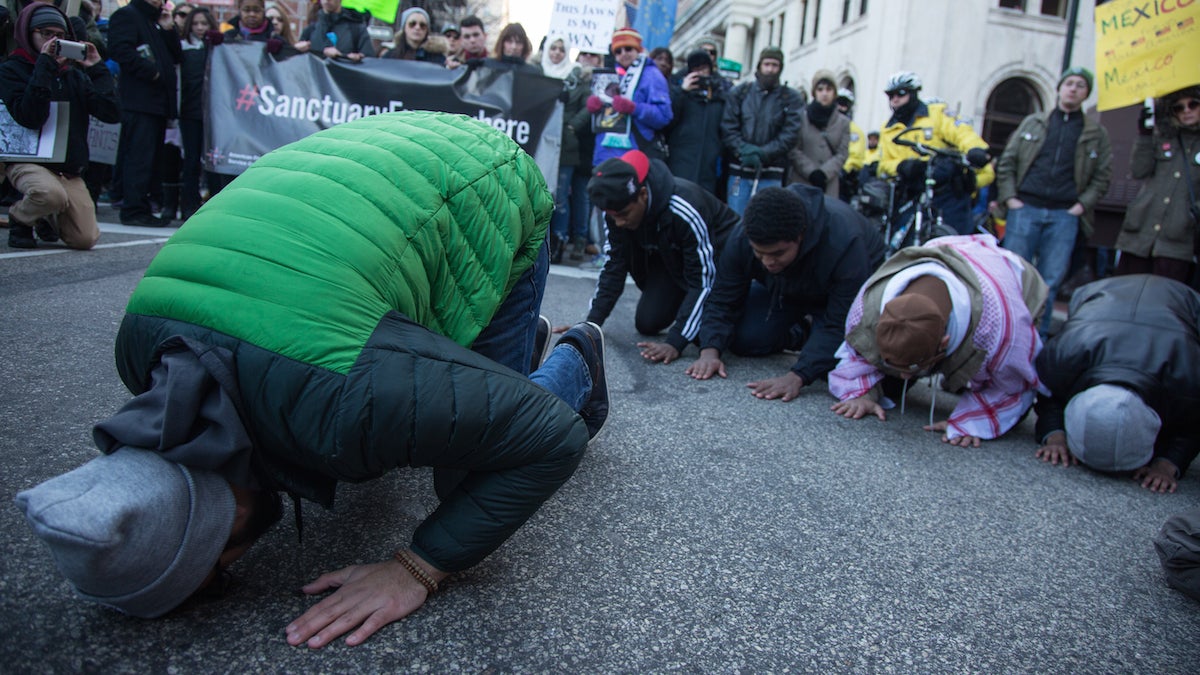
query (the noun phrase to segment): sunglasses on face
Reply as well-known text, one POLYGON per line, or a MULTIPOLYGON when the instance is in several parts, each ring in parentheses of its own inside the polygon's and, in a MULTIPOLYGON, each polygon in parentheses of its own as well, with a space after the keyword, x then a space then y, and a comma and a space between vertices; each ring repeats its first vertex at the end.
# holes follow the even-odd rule
POLYGON ((621 54, 627 52, 637 52, 638 50, 637 48, 629 46, 622 46, 614 49, 614 54, 621 54))
POLYGON ((407 27, 413 28, 414 27, 428 28, 428 24, 423 22, 413 20, 407 23, 407 27))
POLYGON ((184 11, 175 11, 173 14, 174 17, 186 17, 188 16, 188 12, 184 11))
POLYGON ((1187 99, 1189 100, 1179 101, 1171 106, 1171 111, 1175 114, 1180 114, 1186 110, 1190 111, 1200 108, 1200 101, 1193 99, 1187 99))
POLYGON ((714 57, 717 55, 717 50, 713 49, 708 49, 706 50, 705 50, 708 54, 714 57))
POLYGON ((885 92, 885 93, 889 99, 894 98, 903 97, 909 93, 907 89, 899 89, 891 91, 885 92))

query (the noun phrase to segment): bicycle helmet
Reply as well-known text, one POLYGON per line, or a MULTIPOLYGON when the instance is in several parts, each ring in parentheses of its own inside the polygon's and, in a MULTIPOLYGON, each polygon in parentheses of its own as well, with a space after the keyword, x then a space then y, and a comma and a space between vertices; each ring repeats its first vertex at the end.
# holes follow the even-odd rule
POLYGON ((885 86, 885 92, 890 92, 902 89, 913 91, 919 91, 922 86, 919 76, 910 71, 900 71, 893 74, 889 77, 885 86))
POLYGON ((849 106, 853 106, 855 99, 854 92, 847 88, 841 88, 837 90, 837 103, 849 106))

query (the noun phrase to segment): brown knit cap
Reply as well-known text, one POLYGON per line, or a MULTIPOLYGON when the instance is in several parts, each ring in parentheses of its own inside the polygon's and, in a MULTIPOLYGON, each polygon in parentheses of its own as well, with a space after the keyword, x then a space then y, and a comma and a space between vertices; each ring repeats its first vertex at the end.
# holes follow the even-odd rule
POLYGON ((882 357, 887 363, 914 371, 921 367, 928 367, 941 349, 941 343, 945 335, 951 308, 949 292, 944 282, 933 276, 920 276, 911 282, 903 292, 885 304, 876 328, 876 342, 882 357))

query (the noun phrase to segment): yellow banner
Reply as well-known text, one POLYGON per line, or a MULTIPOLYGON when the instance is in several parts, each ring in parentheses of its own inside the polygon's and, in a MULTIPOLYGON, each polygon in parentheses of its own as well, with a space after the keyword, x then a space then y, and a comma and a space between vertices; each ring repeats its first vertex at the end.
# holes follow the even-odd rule
POLYGON ((1103 111, 1139 103, 1148 97, 1164 95, 1182 88, 1200 83, 1200 0, 1114 0, 1095 8, 1096 52, 1098 108, 1103 111))

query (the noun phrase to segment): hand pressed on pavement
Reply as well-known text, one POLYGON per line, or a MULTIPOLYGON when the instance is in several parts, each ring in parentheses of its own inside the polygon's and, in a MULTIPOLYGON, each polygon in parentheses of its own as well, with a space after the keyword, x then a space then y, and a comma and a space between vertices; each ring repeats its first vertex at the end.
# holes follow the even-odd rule
POLYGON ((980 447, 981 441, 979 437, 963 435, 952 439, 946 434, 948 427, 948 420, 943 420, 930 425, 923 426, 924 430, 928 431, 943 432, 942 438, 942 442, 961 447, 980 447))
POLYGON ((720 360, 718 350, 711 348, 702 349, 700 357, 687 368, 685 372, 695 379, 704 380, 709 379, 714 375, 718 375, 723 378, 727 377, 724 363, 720 360))
POLYGON ((790 371, 784 375, 773 378, 751 382, 746 385, 751 390, 751 394, 758 398, 771 400, 780 399, 785 402, 795 399, 799 394, 804 385, 803 378, 791 371, 790 371))
POLYGON ((1177 467, 1171 462, 1163 458, 1157 458, 1147 465, 1135 471, 1133 475, 1133 479, 1141 482, 1141 486, 1154 492, 1160 493, 1175 492, 1177 487, 1177 467))
POLYGON ((1065 432, 1055 432, 1048 435, 1044 445, 1037 450, 1036 456, 1045 462, 1055 465, 1060 463, 1065 468, 1073 464, 1078 464, 1078 459, 1071 454, 1067 446, 1065 432))
MULTIPOLYGON (((408 615, 423 605, 428 595, 428 590, 395 560, 366 565, 356 565, 323 575, 300 590, 310 595, 336 589, 333 594, 323 599, 286 627, 287 642, 295 647, 305 643, 311 648, 320 648, 350 631, 345 641, 348 646, 356 646, 383 627, 408 615)), ((427 565, 422 565, 437 582, 443 580, 447 575, 427 565)))
POLYGON ((638 342, 637 346, 642 348, 641 354, 645 359, 656 362, 661 362, 665 365, 679 358, 680 352, 670 344, 661 342, 638 342))
POLYGON ((838 402, 832 405, 830 409, 835 413, 850 419, 859 419, 871 413, 881 420, 886 421, 886 414, 884 408, 868 394, 838 402))

